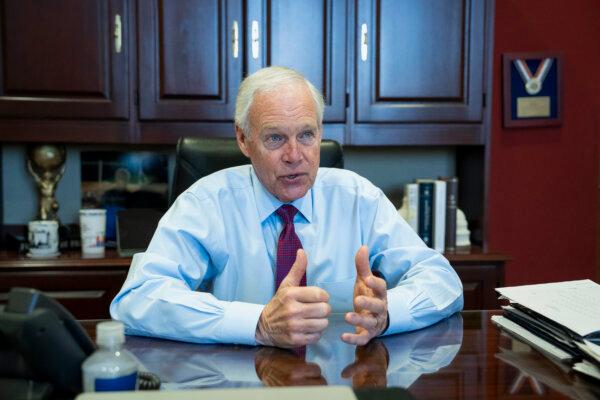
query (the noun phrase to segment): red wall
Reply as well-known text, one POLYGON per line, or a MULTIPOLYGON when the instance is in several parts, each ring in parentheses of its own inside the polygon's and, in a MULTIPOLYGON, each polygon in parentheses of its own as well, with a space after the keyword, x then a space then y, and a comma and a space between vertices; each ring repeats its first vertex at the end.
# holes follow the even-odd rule
POLYGON ((509 285, 589 278, 596 279, 596 226, 597 222, 600 118, 600 75, 600 57, 600 0, 553 1, 543 0, 496 0, 494 64, 489 213, 489 250, 508 254, 513 260, 507 266, 505 282, 509 285), (563 51, 563 124, 558 127, 505 129, 502 125, 501 55, 506 52, 516 52, 563 51))

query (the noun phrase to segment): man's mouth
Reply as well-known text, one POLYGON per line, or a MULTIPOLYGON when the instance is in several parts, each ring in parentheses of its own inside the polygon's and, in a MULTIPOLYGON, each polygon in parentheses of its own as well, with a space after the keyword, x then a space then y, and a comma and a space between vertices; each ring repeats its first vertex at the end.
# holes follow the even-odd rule
POLYGON ((286 175, 282 176, 283 180, 287 182, 294 182, 299 179, 304 175, 302 174, 289 174, 291 175, 286 175))

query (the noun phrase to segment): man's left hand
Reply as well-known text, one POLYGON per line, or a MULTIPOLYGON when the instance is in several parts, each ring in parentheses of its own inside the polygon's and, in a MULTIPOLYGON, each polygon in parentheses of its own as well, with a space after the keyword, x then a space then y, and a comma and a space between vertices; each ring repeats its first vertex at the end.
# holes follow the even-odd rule
POLYGON ((345 319, 348 323, 356 327, 356 333, 346 333, 342 334, 341 339, 346 343, 358 345, 365 345, 373 338, 383 333, 387 325, 388 314, 387 309, 387 288, 386 281, 373 275, 369 263, 367 246, 361 246, 357 252, 355 257, 355 261, 357 272, 356 282, 354 288, 354 312, 350 312, 346 314, 345 319))

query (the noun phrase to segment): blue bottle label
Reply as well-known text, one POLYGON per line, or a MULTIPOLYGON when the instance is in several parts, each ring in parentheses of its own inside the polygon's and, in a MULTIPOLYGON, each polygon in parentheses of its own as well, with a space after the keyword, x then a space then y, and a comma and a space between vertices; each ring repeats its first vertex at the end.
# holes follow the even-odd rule
POLYGON ((119 391, 136 390, 137 372, 133 373, 125 376, 115 378, 105 379, 99 378, 95 379, 95 392, 112 391, 119 391))

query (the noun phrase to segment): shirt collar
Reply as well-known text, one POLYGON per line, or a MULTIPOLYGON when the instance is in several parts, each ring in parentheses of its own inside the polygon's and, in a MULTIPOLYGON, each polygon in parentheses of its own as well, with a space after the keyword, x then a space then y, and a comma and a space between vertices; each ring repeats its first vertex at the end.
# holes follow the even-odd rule
MULTIPOLYGON (((267 190, 257 177, 253 166, 251 166, 251 175, 252 185, 260 222, 262 223, 282 205, 285 204, 279 200, 267 190)), ((302 216, 310 223, 312 219, 312 189, 311 187, 304 196, 291 202, 290 204, 297 208, 302 216)))

